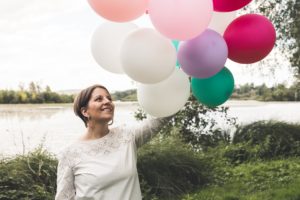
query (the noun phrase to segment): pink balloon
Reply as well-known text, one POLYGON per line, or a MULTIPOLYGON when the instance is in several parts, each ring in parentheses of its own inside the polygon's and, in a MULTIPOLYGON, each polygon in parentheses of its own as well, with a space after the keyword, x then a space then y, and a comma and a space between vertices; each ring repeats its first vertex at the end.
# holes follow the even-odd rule
POLYGON ((88 1, 90 5, 94 10, 97 13, 101 16, 111 21, 119 22, 123 22, 130 21, 137 18, 143 14, 144 14, 147 8, 148 2, 150 0, 88 0, 88 1))
POLYGON ((153 25, 158 31, 170 39, 183 40, 194 38, 206 29, 211 19, 213 10, 213 5, 211 0, 150 0, 148 8, 149 10, 149 15, 153 25))
POLYGON ((219 72, 223 68, 228 56, 228 51, 227 46, 225 41, 221 35, 215 31, 208 29, 198 36, 181 44, 178 53, 178 60, 180 64, 182 70, 187 74, 193 77, 202 78, 207 78, 212 76, 219 72))
POLYGON ((248 14, 239 17, 232 22, 227 28, 224 33, 224 38, 227 44, 229 52, 228 58, 236 62, 244 64, 248 64, 256 62, 261 60, 268 55, 271 51, 275 43, 276 38, 276 34, 275 29, 272 23, 265 17, 261 15, 255 14, 248 14))
POLYGON ((251 2, 253 0, 213 0, 214 11, 223 12, 228 12, 232 11, 237 10, 245 6, 251 2))

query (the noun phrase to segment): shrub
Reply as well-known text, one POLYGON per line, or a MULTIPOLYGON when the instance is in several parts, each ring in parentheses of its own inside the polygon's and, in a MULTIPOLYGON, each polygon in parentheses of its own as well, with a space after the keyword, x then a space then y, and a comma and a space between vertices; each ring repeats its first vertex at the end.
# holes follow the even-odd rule
POLYGON ((238 144, 242 143, 251 146, 252 148, 256 148, 255 152, 259 158, 268 159, 276 157, 299 156, 300 154, 300 125, 294 124, 289 124, 284 122, 270 121, 259 121, 248 125, 238 128, 234 135, 233 140, 233 144, 238 144))
POLYGON ((50 154, 40 148, 39 148, 27 155, 20 155, 12 159, 5 159, 0 162, 0 199, 3 200, 21 199, 24 200, 53 200, 55 194, 56 186, 56 174, 57 160, 50 154))
POLYGON ((138 164, 138 168, 144 199, 151 199, 155 197, 159 197, 159 199, 178 199, 183 194, 196 189, 210 182, 212 176, 211 171, 211 166, 209 162, 182 143, 181 142, 168 139, 158 143, 148 144, 139 150, 138 164))

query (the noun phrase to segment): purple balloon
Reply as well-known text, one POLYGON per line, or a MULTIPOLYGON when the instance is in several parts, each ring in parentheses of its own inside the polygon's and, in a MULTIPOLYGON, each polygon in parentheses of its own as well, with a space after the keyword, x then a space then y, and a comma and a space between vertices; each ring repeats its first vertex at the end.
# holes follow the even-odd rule
POLYGON ((228 50, 227 45, 224 39, 220 34, 215 31, 208 29, 206 29, 203 33, 192 39, 182 43, 179 48, 178 55, 178 60, 180 64, 183 71, 187 74, 193 77, 200 78, 207 78, 212 76, 219 72, 223 68, 225 63, 228 56, 228 50))

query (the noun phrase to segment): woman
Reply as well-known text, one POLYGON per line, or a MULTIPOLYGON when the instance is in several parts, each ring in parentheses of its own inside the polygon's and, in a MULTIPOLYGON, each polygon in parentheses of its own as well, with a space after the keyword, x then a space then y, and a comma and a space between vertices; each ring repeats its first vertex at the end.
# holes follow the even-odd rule
POLYGON ((82 119, 87 129, 86 133, 75 142, 64 149, 59 156, 59 160, 57 178, 57 192, 54 200, 142 200, 136 165, 137 157, 137 149, 152 137, 154 133, 157 133, 162 126, 170 118, 164 118, 148 120, 141 127, 134 129, 130 129, 123 126, 114 128, 109 128, 113 121, 115 107, 108 91, 103 85, 94 85, 81 91, 74 101, 74 111, 76 115, 82 119))

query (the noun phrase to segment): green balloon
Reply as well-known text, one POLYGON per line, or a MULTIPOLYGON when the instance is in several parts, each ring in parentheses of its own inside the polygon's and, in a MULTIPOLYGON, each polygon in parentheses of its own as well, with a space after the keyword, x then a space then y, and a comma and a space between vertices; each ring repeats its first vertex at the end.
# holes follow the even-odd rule
MULTIPOLYGON (((175 48, 176 48, 176 52, 178 52, 179 45, 180 41, 176 40, 172 40, 172 42, 175 48)), ((180 65, 177 59, 176 64, 177 68, 180 68, 180 65)))
POLYGON ((231 72, 225 66, 222 70, 215 75, 211 77, 203 79, 195 78, 194 77, 191 79, 192 91, 193 94, 199 102, 209 107, 215 107, 222 104, 228 100, 232 93, 234 88, 234 78, 231 72))
POLYGON ((172 42, 174 46, 176 49, 177 51, 179 46, 179 41, 177 40, 172 40, 172 42))

